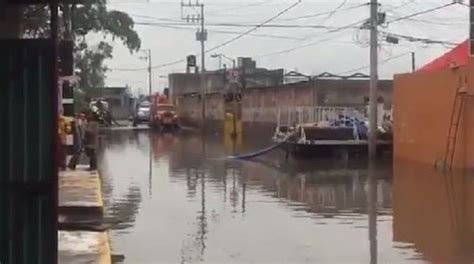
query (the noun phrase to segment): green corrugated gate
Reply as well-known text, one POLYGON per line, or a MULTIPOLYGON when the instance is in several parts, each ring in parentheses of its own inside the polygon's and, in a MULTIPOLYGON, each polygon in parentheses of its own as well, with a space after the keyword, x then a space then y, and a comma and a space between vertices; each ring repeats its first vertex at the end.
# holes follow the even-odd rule
POLYGON ((53 134, 53 122, 55 117, 52 92, 53 70, 53 49, 52 42, 48 40, 0 40, 0 204, 0 263, 56 263, 57 239, 56 223, 55 169, 53 153, 53 134))

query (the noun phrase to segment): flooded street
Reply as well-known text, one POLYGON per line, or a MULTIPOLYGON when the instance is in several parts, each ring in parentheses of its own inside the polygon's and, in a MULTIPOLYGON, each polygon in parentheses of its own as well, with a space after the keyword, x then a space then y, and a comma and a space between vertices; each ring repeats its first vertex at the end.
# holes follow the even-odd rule
MULTIPOLYGON (((365 161, 290 161, 285 164, 283 152, 258 162, 230 161, 222 158, 231 153, 219 139, 202 140, 201 135, 159 135, 146 132, 116 131, 107 137, 101 160, 107 218, 120 221, 111 232, 111 243, 114 254, 125 254, 125 263, 396 263, 471 263, 474 259, 474 179, 467 175, 460 175, 449 180, 437 174, 430 168, 421 168, 414 165, 398 164, 393 174, 391 162, 381 163, 369 178, 365 161)), ((253 146, 241 151, 258 149, 253 146)))

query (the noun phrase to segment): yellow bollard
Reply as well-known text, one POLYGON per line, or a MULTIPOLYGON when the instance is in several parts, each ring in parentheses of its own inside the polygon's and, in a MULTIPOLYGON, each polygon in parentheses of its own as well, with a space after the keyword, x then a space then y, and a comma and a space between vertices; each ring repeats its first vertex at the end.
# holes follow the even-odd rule
POLYGON ((234 118, 234 114, 230 112, 226 112, 225 114, 224 125, 224 144, 227 150, 234 153, 239 150, 242 144, 242 121, 236 118, 234 118))

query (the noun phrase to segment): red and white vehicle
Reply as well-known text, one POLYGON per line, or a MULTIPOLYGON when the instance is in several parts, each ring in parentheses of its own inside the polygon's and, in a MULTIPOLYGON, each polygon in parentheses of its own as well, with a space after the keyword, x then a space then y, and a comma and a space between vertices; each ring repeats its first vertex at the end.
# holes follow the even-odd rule
POLYGON ((162 129, 169 129, 171 130, 179 128, 179 119, 174 105, 169 103, 167 98, 163 96, 155 95, 153 99, 152 107, 150 117, 150 125, 157 128, 162 129))

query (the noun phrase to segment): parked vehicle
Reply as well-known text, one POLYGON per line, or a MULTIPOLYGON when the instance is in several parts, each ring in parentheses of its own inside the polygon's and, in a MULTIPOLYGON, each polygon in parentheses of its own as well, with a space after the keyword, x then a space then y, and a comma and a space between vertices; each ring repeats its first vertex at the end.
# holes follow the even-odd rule
POLYGON ((133 119, 133 126, 136 126, 141 123, 149 123, 150 121, 151 103, 148 101, 144 101, 140 103, 139 103, 136 108, 134 112, 133 119))
POLYGON ((90 102, 89 107, 92 112, 96 117, 99 122, 100 125, 108 127, 112 126, 112 115, 111 117, 109 110, 108 112, 109 106, 109 104, 104 99, 99 98, 95 99, 94 99, 90 102))
POLYGON ((154 109, 151 124, 154 127, 164 130, 173 130, 179 128, 178 119, 178 115, 176 114, 176 110, 174 105, 170 104, 162 104, 158 103, 154 105, 154 109))

